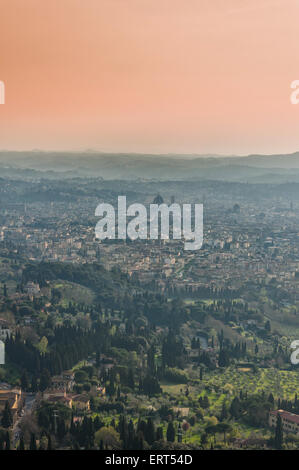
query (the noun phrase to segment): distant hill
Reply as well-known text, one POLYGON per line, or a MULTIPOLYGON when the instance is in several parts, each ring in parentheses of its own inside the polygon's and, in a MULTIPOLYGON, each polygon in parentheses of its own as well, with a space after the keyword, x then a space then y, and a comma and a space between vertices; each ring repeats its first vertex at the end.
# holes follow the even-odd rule
POLYGON ((79 153, 34 151, 30 152, 15 152, 1 151, 0 156, 0 168, 1 176, 62 178, 77 177, 101 177, 105 179, 176 179, 209 179, 229 181, 268 182, 299 182, 299 152, 282 155, 250 155, 242 157, 234 156, 177 155, 115 154, 84 152, 79 153))

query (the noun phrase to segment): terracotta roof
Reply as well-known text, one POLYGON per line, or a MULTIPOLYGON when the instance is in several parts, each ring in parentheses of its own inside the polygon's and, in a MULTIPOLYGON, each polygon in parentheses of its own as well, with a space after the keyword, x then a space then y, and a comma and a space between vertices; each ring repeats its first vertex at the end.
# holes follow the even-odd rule
POLYGON ((90 401, 89 397, 85 395, 79 395, 81 394, 72 396, 73 401, 82 402, 86 403, 90 401))
POLYGON ((294 414, 287 411, 282 410, 279 410, 275 411, 270 411, 270 414, 277 416, 278 413, 283 419, 295 423, 299 425, 299 415, 294 414))
POLYGON ((59 396, 55 395, 57 396, 49 396, 47 400, 47 401, 51 402, 55 402, 70 403, 72 400, 72 398, 63 396, 59 396))

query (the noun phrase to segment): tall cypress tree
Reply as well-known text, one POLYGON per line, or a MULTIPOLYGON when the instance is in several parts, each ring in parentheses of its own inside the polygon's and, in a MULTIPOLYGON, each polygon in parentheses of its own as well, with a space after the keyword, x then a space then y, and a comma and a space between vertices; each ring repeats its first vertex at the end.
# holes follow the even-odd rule
POLYGON ((274 443, 276 449, 282 449, 283 445, 283 428, 282 421, 281 417, 279 413, 277 413, 277 419, 275 432, 274 443))
POLYGON ((223 421, 227 419, 228 417, 228 413, 227 408, 225 402, 222 403, 222 408, 220 416, 220 421, 223 421))
POLYGON ((8 428, 12 426, 13 422, 13 419, 10 407, 8 401, 6 401, 4 410, 3 410, 1 423, 4 428, 8 428))
POLYGON ((52 450, 52 446, 51 437, 52 436, 48 435, 48 441, 47 450, 52 450))
POLYGON ((49 371, 46 369, 44 369, 41 374, 39 387, 40 391, 44 392, 50 385, 51 383, 51 379, 49 371))
POLYGON ((5 439, 5 450, 10 450, 10 436, 8 431, 7 431, 5 439))
POLYGON ((146 441, 151 445, 155 440, 155 429, 154 424, 152 418, 149 418, 147 422, 145 436, 146 441))
POLYGON ((22 436, 20 439, 20 442, 18 450, 22 450, 21 451, 25 450, 24 440, 22 436))
POLYGON ((156 435, 156 439, 157 441, 162 440, 163 440, 163 428, 164 427, 160 426, 157 428, 156 435))
POLYGON ((32 450, 37 450, 35 435, 36 434, 32 433, 31 432, 30 445, 29 449, 32 450))
POLYGON ((176 441, 175 440, 175 431, 174 426, 172 422, 173 421, 170 421, 167 428, 167 441, 172 442, 176 441))
POLYGON ((21 386, 22 390, 27 392, 29 389, 29 382, 28 375, 26 371, 27 370, 25 370, 22 375, 21 380, 21 386))
POLYGON ((38 390, 38 385, 36 376, 35 375, 32 377, 31 386, 31 392, 36 393, 38 390))

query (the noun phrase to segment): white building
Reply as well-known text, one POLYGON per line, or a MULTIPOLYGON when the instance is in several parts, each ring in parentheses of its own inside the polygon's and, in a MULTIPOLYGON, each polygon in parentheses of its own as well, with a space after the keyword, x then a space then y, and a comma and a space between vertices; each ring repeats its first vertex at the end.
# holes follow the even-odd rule
POLYGON ((25 286, 24 288, 26 293, 29 295, 36 295, 40 293, 40 289, 39 284, 32 282, 28 282, 25 286))
POLYGON ((11 330, 5 327, 1 326, 0 327, 0 340, 4 341, 8 338, 10 338, 11 334, 11 330))

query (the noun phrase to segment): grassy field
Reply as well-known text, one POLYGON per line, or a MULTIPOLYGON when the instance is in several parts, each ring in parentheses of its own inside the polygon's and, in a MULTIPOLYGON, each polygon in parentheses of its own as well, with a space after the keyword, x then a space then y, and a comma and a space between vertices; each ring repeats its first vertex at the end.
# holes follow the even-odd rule
POLYGON ((69 302, 91 304, 95 301, 95 296, 94 292, 90 289, 79 284, 73 283, 66 281, 59 281, 52 286, 60 291, 62 295, 61 306, 65 307, 69 306, 69 302))
POLYGON ((238 395, 240 391, 252 394, 260 393, 263 391, 267 394, 271 393, 277 398, 293 399, 298 390, 299 384, 299 371, 280 371, 276 369, 259 369, 255 372, 229 367, 225 371, 219 370, 210 373, 205 376, 205 390, 211 390, 211 392, 207 392, 213 406, 219 409, 219 403, 215 402, 212 391, 216 392, 217 397, 222 390, 225 394, 238 395))

